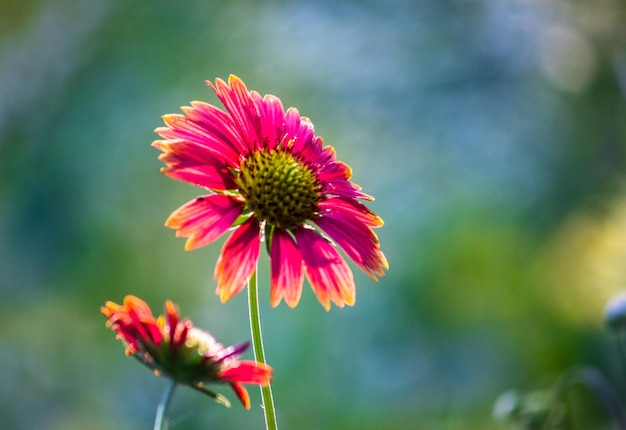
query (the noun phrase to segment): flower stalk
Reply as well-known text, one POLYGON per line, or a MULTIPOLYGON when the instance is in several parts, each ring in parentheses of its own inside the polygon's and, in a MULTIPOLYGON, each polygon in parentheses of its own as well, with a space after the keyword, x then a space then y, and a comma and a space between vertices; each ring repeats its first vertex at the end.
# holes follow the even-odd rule
POLYGON ((154 430, 167 430, 169 426, 169 421, 167 417, 167 414, 176 385, 176 380, 167 378, 167 384, 164 390, 157 408, 154 425, 154 430))
MULTIPOLYGON (((259 363, 265 364, 265 357, 263 345, 258 298, 258 291, 257 270, 255 270, 250 279, 248 289, 248 299, 251 334, 255 359, 259 363)), ((263 405, 263 408, 267 430, 278 430, 273 396, 270 383, 265 384, 260 387, 263 405)))

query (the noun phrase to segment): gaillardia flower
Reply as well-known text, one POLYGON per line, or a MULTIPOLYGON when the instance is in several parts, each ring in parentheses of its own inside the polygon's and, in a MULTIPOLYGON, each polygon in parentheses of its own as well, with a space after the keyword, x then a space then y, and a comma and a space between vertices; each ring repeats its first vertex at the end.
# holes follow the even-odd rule
POLYGON ((350 180, 352 173, 348 165, 336 159, 335 150, 330 146, 324 146, 322 138, 314 134, 313 123, 292 107, 285 111, 278 97, 249 91, 240 79, 231 75, 227 83, 218 78, 215 83, 207 82, 225 107, 225 111, 204 102, 192 102, 190 107, 182 107, 183 114, 170 114, 163 117, 166 126, 155 130, 164 140, 155 140, 152 145, 164 153, 159 157, 166 166, 161 170, 169 177, 206 188, 210 192, 185 204, 172 213, 165 225, 176 230, 177 236, 187 237, 186 250, 206 246, 228 231, 233 231, 224 244, 215 268, 218 294, 223 302, 230 299, 246 286, 257 266, 261 242, 265 241, 270 258, 271 279, 270 300, 272 306, 277 306, 283 298, 290 307, 295 307, 301 296, 303 280, 306 276, 320 302, 329 311, 331 301, 340 307, 355 304, 355 286, 352 272, 335 245, 339 246, 356 265, 376 281, 388 266, 377 237, 372 229, 384 225, 381 219, 358 200, 374 200, 350 180))
POLYGON ((181 384, 187 385, 212 397, 223 403, 229 404, 223 397, 204 388, 204 383, 229 383, 246 409, 250 409, 250 400, 248 392, 241 384, 267 385, 271 379, 272 369, 268 365, 238 359, 240 354, 248 347, 248 342, 226 348, 215 340, 210 334, 193 326, 190 320, 181 318, 177 307, 169 299, 165 304, 165 316, 154 317, 148 305, 141 299, 131 295, 124 297, 123 306, 109 301, 100 310, 108 320, 107 324, 127 346, 126 355, 135 357, 158 375, 166 375, 181 384))

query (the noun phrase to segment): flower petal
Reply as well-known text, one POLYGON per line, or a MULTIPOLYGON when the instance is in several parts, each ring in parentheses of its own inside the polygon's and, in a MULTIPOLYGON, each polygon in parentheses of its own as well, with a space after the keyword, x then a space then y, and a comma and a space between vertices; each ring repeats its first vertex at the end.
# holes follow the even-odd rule
POLYGON ((318 207, 323 216, 325 211, 339 211, 352 218, 356 221, 361 222, 370 227, 375 228, 383 226, 384 223, 382 219, 363 204, 358 201, 353 199, 339 198, 332 197, 322 201, 318 205, 318 207))
POLYGON ((384 255, 381 251, 378 239, 375 233, 366 224, 356 221, 355 218, 345 214, 337 210, 332 211, 328 210, 321 216, 313 221, 335 241, 354 262, 360 268, 374 280, 378 281, 375 275, 384 276, 383 268, 388 268, 388 264, 384 255))
POLYGON ((330 301, 342 308, 345 304, 352 306, 355 302, 355 286, 352 272, 346 262, 332 245, 325 239, 312 229, 303 228, 295 231, 296 240, 305 264, 305 273, 318 299, 327 311, 330 309, 330 301))
POLYGON ((245 387, 238 383, 232 383, 230 384, 234 391, 237 396, 245 408, 245 409, 249 410, 251 406, 250 397, 245 387))
POLYGON ((282 142, 285 136, 285 113, 281 101, 277 97, 270 95, 266 95, 262 98, 259 93, 251 90, 250 94, 257 107, 258 112, 261 114, 261 135, 263 139, 263 144, 267 145, 267 149, 273 150, 282 142))
POLYGON ((237 186, 231 174, 225 169, 219 169, 209 165, 199 166, 181 168, 162 168, 161 172, 170 178, 213 190, 218 191, 232 190, 237 186))
POLYGON ((180 237, 189 237, 184 247, 189 250, 204 246, 214 241, 229 229, 240 214, 244 204, 233 197, 215 194, 199 197, 186 203, 174 211, 166 221, 166 226, 177 230, 176 235, 180 237))
POLYGON ((126 351, 127 355, 131 355, 140 350, 143 345, 149 346, 160 345, 162 341, 162 334, 157 324, 157 320, 153 315, 148 305, 143 300, 131 295, 124 297, 124 302, 123 306, 118 305, 108 301, 106 305, 109 310, 105 315, 110 314, 108 324, 128 345, 126 351))
POLYGON ((352 177, 352 172, 350 167, 347 164, 340 161, 336 161, 325 165, 318 174, 319 180, 324 184, 322 192, 329 195, 348 198, 358 198, 368 200, 374 200, 371 196, 361 192, 361 187, 348 180, 352 177))
POLYGON ((285 115, 285 140, 290 142, 292 152, 297 155, 303 160, 311 163, 315 163, 322 149, 322 145, 323 139, 314 137, 314 126, 308 118, 300 116, 299 111, 295 108, 289 108, 285 115))
POLYGON ((223 144, 230 147, 236 155, 235 159, 246 149, 238 137, 238 133, 231 117, 226 113, 214 106, 204 102, 195 101, 191 103, 191 107, 183 107, 182 109, 189 118, 197 122, 219 141, 223 142, 223 144))
POLYGON ((244 83, 236 76, 230 75, 227 83, 220 79, 216 79, 215 85, 207 80, 207 83, 213 90, 221 101, 232 118, 235 125, 248 150, 251 151, 259 148, 262 138, 260 134, 261 128, 261 119, 254 103, 244 83))
POLYGON ((253 216, 249 220, 234 230, 231 236, 228 238, 223 247, 215 268, 214 276, 217 281, 217 285, 216 294, 220 295, 221 302, 226 302, 244 288, 246 284, 255 270, 258 261, 260 249, 260 229, 257 221, 253 216))
POLYGON ((220 158, 226 160, 230 160, 234 166, 238 160, 238 149, 225 137, 220 132, 215 133, 211 130, 207 130, 204 126, 182 114, 170 114, 162 116, 167 127, 158 127, 154 131, 162 137, 166 139, 176 140, 178 139, 187 140, 205 148, 220 158))
POLYGON ((304 277, 303 262, 302 257, 295 242, 287 232, 281 229, 276 229, 272 235, 270 256, 271 260, 271 280, 270 301, 272 306, 276 307, 280 302, 283 297, 289 307, 294 308, 298 303, 301 296, 304 277))
POLYGON ((179 139, 172 139, 168 140, 156 140, 151 145, 164 152, 158 158, 167 166, 160 170, 171 178, 216 190, 232 189, 236 187, 235 180, 223 155, 212 152, 207 148, 190 141, 179 139))
POLYGON ((271 378, 272 372, 272 368, 265 364, 257 362, 245 360, 240 361, 235 361, 231 364, 224 365, 220 371, 219 378, 225 381, 248 384, 263 385, 267 385, 271 378))

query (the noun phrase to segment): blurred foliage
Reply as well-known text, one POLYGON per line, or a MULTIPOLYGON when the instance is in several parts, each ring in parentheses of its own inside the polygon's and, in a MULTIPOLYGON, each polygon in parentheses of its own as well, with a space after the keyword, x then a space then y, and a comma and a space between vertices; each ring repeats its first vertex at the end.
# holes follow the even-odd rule
MULTIPOLYGON (((392 268, 378 286, 359 273, 356 307, 325 313, 307 286, 297 309, 269 308, 269 295, 261 274, 261 299, 268 360, 276 370, 274 388, 280 427, 304 429, 472 429, 507 428, 490 417, 494 400, 510 387, 530 392, 578 363, 593 365, 614 381, 617 374, 614 346, 601 325, 605 301, 626 287, 626 49, 626 5, 623 0, 389 1, 245 1, 223 2, 6 0, 0 7, 0 395, 3 429, 150 428, 163 383, 125 357, 97 310, 104 301, 135 293, 157 309, 167 297, 180 304, 182 313, 229 345, 249 338, 246 300, 242 294, 224 305, 213 294, 212 270, 220 244, 188 253, 163 223, 168 214, 199 191, 159 175, 158 153, 149 145, 162 116, 195 99, 218 103, 202 82, 234 73, 260 93, 272 93, 314 120, 316 130, 353 169, 355 181, 378 199, 370 205, 387 223, 378 233, 392 268)), ((172 428, 261 428, 260 407, 224 409, 196 393, 180 389, 172 404, 172 428)), ((598 403, 582 394, 576 403, 581 428, 601 428, 609 422, 598 403)), ((253 405, 260 404, 259 394, 252 389, 253 405)))

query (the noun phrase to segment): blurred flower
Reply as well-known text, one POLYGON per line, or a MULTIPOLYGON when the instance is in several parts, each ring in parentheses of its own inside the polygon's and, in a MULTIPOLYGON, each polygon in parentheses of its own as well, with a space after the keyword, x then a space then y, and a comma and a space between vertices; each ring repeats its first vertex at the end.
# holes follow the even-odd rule
POLYGON ((173 379, 178 383, 190 386, 224 403, 229 404, 222 397, 204 388, 203 383, 229 383, 246 409, 250 409, 250 399, 247 391, 241 384, 267 385, 270 381, 272 369, 265 364, 238 360, 239 355, 248 347, 248 342, 226 348, 215 340, 209 333, 194 327, 189 319, 181 319, 177 308, 169 299, 165 304, 165 316, 154 317, 148 305, 141 299, 131 295, 124 297, 123 306, 109 301, 100 310, 108 319, 107 324, 127 346, 126 355, 135 357, 158 375, 163 374, 173 379))
POLYGON ((314 134, 313 124, 293 107, 285 111, 278 97, 248 91, 241 79, 231 75, 227 83, 220 79, 213 83, 207 82, 226 108, 226 112, 204 102, 192 102, 190 107, 182 107, 184 114, 164 115, 165 126, 155 130, 164 140, 154 141, 152 145, 163 152, 159 157, 166 166, 162 170, 167 176, 206 188, 212 192, 188 202, 172 213, 165 225, 177 230, 177 236, 188 237, 186 244, 188 250, 207 245, 232 228, 233 232, 225 242, 215 268, 217 291, 222 301, 227 301, 243 289, 256 269, 261 241, 265 241, 271 260, 271 304, 276 307, 283 298, 290 307, 295 307, 300 299, 304 277, 308 279, 319 301, 329 311, 331 301, 340 307, 355 303, 355 286, 352 272, 334 245, 323 233, 330 237, 358 267, 375 280, 389 266, 372 229, 383 225, 382 220, 357 200, 373 200, 351 181, 351 168, 337 159, 332 146, 323 146, 322 138, 314 134))
POLYGON ((607 324, 612 330, 619 331, 625 327, 626 327, 626 293, 622 292, 609 301, 606 307, 605 312, 605 320, 607 324))

